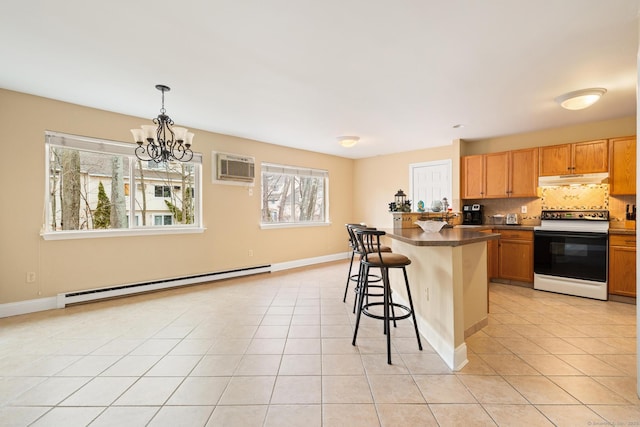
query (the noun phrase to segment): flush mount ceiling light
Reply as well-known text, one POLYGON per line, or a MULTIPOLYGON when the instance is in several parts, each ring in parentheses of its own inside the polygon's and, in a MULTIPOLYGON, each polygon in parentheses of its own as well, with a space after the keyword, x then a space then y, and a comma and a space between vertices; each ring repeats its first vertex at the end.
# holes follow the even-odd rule
POLYGON ((194 134, 188 131, 188 129, 180 127, 173 127, 174 123, 172 119, 167 115, 164 105, 164 94, 171 89, 165 85, 156 85, 155 88, 162 92, 162 106, 160 110, 160 114, 153 120, 154 125, 142 125, 140 129, 131 129, 135 141, 138 145, 134 151, 139 160, 147 161, 152 160, 158 163, 170 161, 174 161, 189 162, 193 157, 193 151, 190 149, 194 134), (147 145, 144 144, 146 140, 147 145))
POLYGON ((605 88, 590 88, 586 89, 580 90, 567 93, 556 98, 555 101, 564 108, 570 110, 578 110, 586 108, 598 101, 607 91, 605 88))
POLYGON ((348 148, 352 147, 357 144, 360 138, 357 136, 339 136, 341 137, 337 137, 338 142, 344 147, 348 148))

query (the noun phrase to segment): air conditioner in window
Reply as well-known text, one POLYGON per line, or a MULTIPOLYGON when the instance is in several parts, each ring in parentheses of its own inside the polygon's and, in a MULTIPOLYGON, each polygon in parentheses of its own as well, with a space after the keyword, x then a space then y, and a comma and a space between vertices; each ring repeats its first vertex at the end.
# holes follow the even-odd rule
POLYGON ((255 177, 255 160, 253 157, 240 155, 221 153, 217 153, 217 179, 220 180, 232 181, 253 182, 255 177))

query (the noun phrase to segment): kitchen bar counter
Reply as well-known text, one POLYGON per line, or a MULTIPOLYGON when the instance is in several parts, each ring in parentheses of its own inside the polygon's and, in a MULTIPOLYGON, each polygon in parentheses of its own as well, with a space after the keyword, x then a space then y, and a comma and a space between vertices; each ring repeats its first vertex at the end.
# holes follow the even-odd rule
POLYGON ((384 230, 391 238, 416 246, 457 246, 499 238, 499 234, 485 234, 478 231, 493 229, 490 227, 474 226, 479 228, 464 228, 460 226, 452 228, 444 228, 438 232, 433 233, 425 232, 420 228, 402 228, 386 229, 384 230))
POLYGON ((461 228, 475 230, 489 230, 493 229, 502 230, 516 230, 529 231, 533 231, 535 226, 533 225, 496 225, 486 224, 484 225, 458 225, 453 228, 461 228))
MULTIPOLYGON (((423 232, 420 228, 395 228, 386 230, 393 252, 408 256, 412 261, 407 270, 419 329, 422 334, 452 370, 459 370, 468 362, 465 338, 488 324, 487 240, 499 238, 498 234, 482 232, 478 229, 448 228, 436 233, 423 232)), ((391 285, 394 291, 393 297, 397 302, 407 305, 408 299, 404 285, 404 278, 400 269, 391 269, 390 274, 391 285)))

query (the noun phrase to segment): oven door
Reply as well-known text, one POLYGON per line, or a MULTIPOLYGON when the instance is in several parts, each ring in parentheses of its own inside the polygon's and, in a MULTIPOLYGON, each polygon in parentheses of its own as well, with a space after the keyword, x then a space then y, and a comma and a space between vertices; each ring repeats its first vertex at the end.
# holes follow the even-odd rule
POLYGON ((534 230, 534 273, 538 274, 607 283, 608 247, 608 233, 601 233, 566 231, 556 231, 534 230))

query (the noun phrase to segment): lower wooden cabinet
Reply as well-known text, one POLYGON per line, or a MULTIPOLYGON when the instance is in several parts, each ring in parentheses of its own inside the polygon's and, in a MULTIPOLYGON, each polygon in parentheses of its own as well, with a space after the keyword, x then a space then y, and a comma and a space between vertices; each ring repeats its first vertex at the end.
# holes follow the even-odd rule
POLYGON ((502 237, 493 245, 489 244, 488 269, 490 277, 529 283, 533 283, 533 232, 525 230, 516 230, 494 229, 493 233, 499 233, 502 237))
POLYGON ((609 235, 609 276, 608 280, 609 294, 636 298, 636 235, 609 235))

